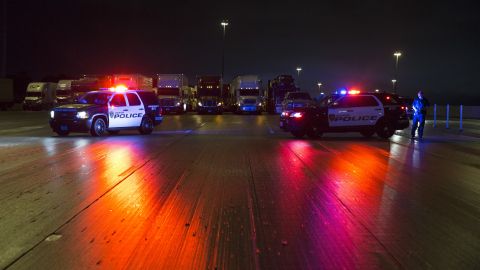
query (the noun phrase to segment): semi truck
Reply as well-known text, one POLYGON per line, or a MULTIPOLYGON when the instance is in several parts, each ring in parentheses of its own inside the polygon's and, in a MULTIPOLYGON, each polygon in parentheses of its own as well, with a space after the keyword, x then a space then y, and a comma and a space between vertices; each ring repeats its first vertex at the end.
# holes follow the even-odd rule
POLYGON ((73 102, 73 98, 71 85, 73 80, 59 80, 57 84, 56 93, 56 103, 57 105, 71 103, 73 102))
POLYGON ((13 106, 15 98, 14 96, 13 79, 1 78, 0 81, 0 110, 6 110, 13 106))
POLYGON ((23 106, 22 106, 24 110, 36 110, 49 109, 54 107, 56 102, 56 97, 55 93, 57 85, 57 83, 45 82, 33 82, 27 85, 26 97, 23 102, 23 106))
POLYGON ((131 90, 137 90, 154 91, 153 88, 153 78, 149 77, 139 74, 114 74, 113 77, 113 85, 115 86, 122 85, 126 87, 131 90))
POLYGON ((206 113, 211 113, 222 114, 223 112, 222 84, 221 76, 209 75, 206 76, 197 76, 197 97, 198 101, 197 106, 197 111, 199 114, 206 113))
POLYGON ((83 77, 77 80, 73 80, 71 83, 71 88, 72 98, 75 103, 81 96, 82 96, 88 92, 103 89, 107 89, 113 86, 113 77, 110 75, 83 75, 83 77))
POLYGON ((230 105, 233 112, 238 113, 242 113, 247 112, 260 114, 263 110, 263 95, 261 91, 262 89, 262 83, 260 79, 257 75, 247 75, 243 76, 236 76, 230 84, 230 94, 228 95, 230 100, 230 105))
POLYGON ((268 112, 272 114, 276 113, 278 114, 282 112, 282 104, 284 100, 286 94, 290 92, 295 92, 299 90, 295 85, 293 76, 289 75, 280 75, 275 78, 269 81, 267 89, 265 94, 266 96, 266 107, 268 112))
POLYGON ((188 96, 188 78, 183 74, 157 74, 157 91, 160 107, 163 113, 175 113, 179 114, 183 113, 187 111, 188 96))

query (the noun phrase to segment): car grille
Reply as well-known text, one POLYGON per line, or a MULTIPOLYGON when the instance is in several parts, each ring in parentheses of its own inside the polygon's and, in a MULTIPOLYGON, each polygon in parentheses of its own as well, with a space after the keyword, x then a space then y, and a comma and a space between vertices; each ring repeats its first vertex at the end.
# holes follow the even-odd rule
POLYGON ((243 104, 248 105, 252 105, 256 104, 256 100, 254 99, 244 99, 243 102, 243 104))
POLYGON ((202 101, 203 106, 212 107, 218 105, 214 102, 216 101, 211 100, 207 100, 203 102, 202 101))

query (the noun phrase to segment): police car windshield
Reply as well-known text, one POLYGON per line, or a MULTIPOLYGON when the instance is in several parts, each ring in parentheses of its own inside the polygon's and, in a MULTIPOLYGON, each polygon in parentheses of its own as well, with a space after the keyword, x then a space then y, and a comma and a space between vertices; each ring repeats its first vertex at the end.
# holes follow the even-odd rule
POLYGON ((297 100, 300 99, 305 99, 310 100, 311 98, 309 94, 307 93, 302 93, 298 92, 300 93, 289 93, 288 96, 289 99, 297 100))
POLYGON ((87 93, 87 94, 80 98, 78 102, 82 104, 88 104, 105 105, 107 104, 109 99, 112 94, 110 93, 87 93))

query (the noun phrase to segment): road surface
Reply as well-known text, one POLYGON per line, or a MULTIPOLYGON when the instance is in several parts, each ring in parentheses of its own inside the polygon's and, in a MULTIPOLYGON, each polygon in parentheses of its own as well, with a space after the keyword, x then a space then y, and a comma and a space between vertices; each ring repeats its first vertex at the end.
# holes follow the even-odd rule
POLYGON ((479 138, 435 131, 427 126, 424 142, 411 141, 400 132, 389 140, 365 139, 358 134, 329 134, 318 140, 298 140, 278 129, 278 116, 196 115, 168 116, 151 136, 142 136, 133 131, 122 132, 117 136, 94 138, 82 133, 64 138, 55 136, 48 127, 48 112, 0 112, 0 268, 19 269, 298 269, 480 269, 480 147, 479 138))

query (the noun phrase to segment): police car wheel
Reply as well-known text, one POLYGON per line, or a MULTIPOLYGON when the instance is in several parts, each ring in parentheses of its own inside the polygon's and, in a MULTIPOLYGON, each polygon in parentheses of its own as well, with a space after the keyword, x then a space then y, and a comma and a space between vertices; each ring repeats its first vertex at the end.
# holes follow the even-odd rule
POLYGON ((368 130, 364 130, 360 132, 362 136, 366 138, 370 138, 374 135, 375 131, 376 130, 370 129, 368 130))
POLYGON ((291 133, 294 137, 299 138, 299 139, 304 137, 306 133, 304 130, 297 130, 295 131, 291 131, 291 133))
POLYGON ((153 131, 153 123, 150 117, 144 117, 142 120, 141 125, 139 129, 140 133, 144 135, 151 134, 153 131))
POLYGON ((99 117, 93 121, 93 122, 90 133, 91 133, 92 136, 96 136, 95 137, 104 135, 106 131, 106 124, 105 120, 99 117))
POLYGON ((60 136, 65 137, 63 136, 68 136, 69 135, 69 131, 67 131, 57 130, 56 133, 60 136))
POLYGON ((322 132, 319 131, 315 129, 311 128, 312 129, 307 130, 306 134, 309 138, 314 139, 316 139, 322 136, 323 135, 322 132))
POLYGON ((393 127, 386 122, 384 121, 382 121, 382 122, 378 124, 376 133, 377 133, 378 136, 385 139, 389 138, 393 135, 395 131, 393 127))

